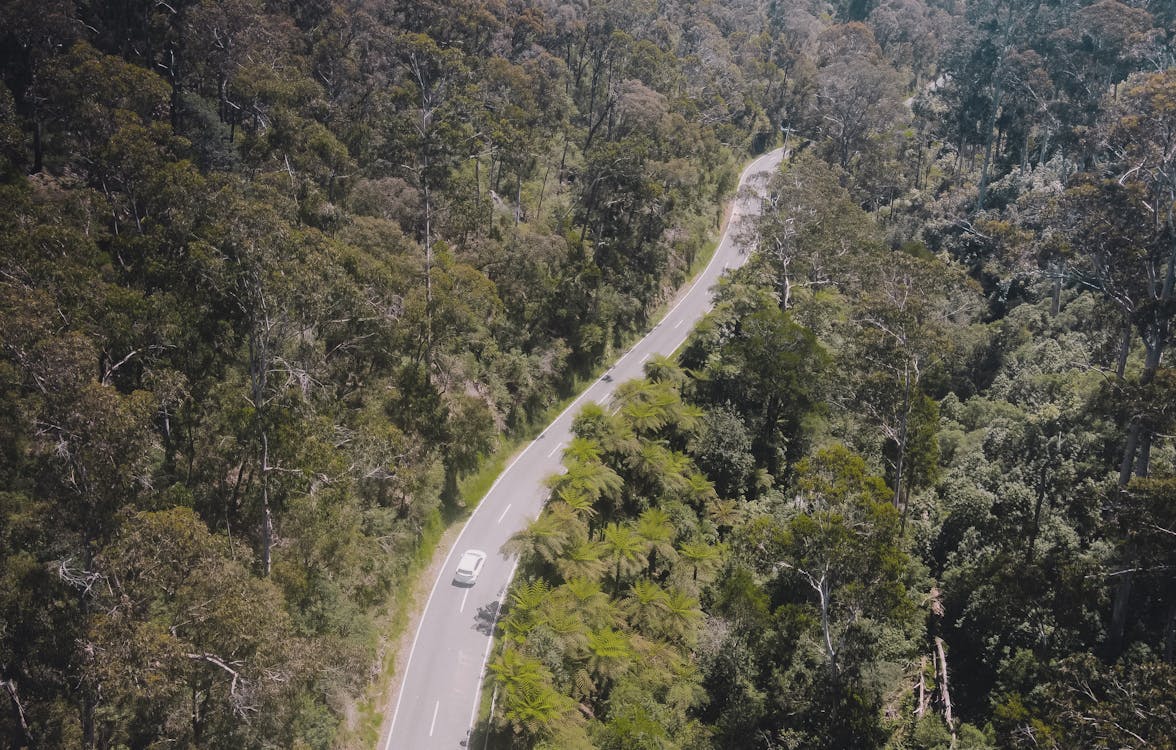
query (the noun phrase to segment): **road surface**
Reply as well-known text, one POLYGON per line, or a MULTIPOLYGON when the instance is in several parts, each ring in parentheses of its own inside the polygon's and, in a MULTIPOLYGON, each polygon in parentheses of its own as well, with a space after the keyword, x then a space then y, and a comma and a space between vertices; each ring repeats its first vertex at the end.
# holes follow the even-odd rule
MULTIPOLYGON (((562 448, 570 442, 572 418, 586 402, 607 403, 618 384, 643 375, 643 363, 655 354, 671 354, 684 342, 697 321, 711 308, 711 289, 725 270, 741 265, 747 258, 735 240, 739 216, 756 212, 759 202, 738 200, 713 259, 691 285, 681 292, 665 317, 583 393, 513 460, 481 501, 458 536, 432 588, 410 650, 387 734, 382 736, 381 750, 461 749, 475 721, 483 677, 492 643, 498 609, 514 570, 514 562, 499 551, 508 538, 538 516, 547 491, 542 480, 561 469, 562 448), (462 551, 471 548, 483 549, 489 556, 475 586, 463 587, 453 584, 454 569, 462 551)), ((753 161, 740 176, 740 187, 753 183, 780 164, 782 150, 773 151, 753 161)))

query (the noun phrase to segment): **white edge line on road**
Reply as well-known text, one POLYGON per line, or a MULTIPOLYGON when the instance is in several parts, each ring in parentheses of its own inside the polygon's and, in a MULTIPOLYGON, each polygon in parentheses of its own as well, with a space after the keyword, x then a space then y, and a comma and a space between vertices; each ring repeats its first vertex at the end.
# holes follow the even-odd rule
POLYGON ((430 728, 429 736, 432 737, 434 733, 436 720, 438 714, 439 708, 439 701, 436 701, 435 707, 430 728))
MULTIPOLYGON (((494 712, 498 691, 497 684, 492 694, 492 698, 490 708, 489 718, 492 719, 494 712)), ((483 745, 483 750, 487 750, 491 732, 487 731, 483 745)))
MULTIPOLYGON (((489 654, 494 641, 494 631, 496 627, 499 615, 503 607, 501 600, 495 614, 495 616, 485 650, 482 665, 475 688, 469 728, 472 732, 476 718, 478 699, 480 695, 488 661, 489 654)), ((665 321, 689 295, 716 261, 718 256, 717 250, 709 263, 697 277, 675 306, 660 319, 665 321)), ((587 396, 591 388, 587 388, 570 405, 549 424, 553 425, 561 419, 578 404, 581 400, 587 396)), ((520 455, 499 477, 485 494, 483 498, 488 497, 500 481, 526 452, 535 442, 534 440, 520 455)), ((739 182, 743 182, 745 175, 752 173, 751 172, 759 162, 770 157, 775 152, 770 152, 758 158, 749 165, 740 176, 739 182)), ((509 589, 510 584, 518 567, 518 557, 516 557, 513 565, 507 579, 506 587, 503 591, 503 596, 505 596, 505 591, 509 589)), ((729 223, 727 229, 720 240, 720 244, 730 231, 733 224, 729 223)), ((737 211, 733 208, 732 215, 732 221, 737 211)), ((474 512, 476 514, 477 510, 483 506, 481 502, 474 512)), ((621 359, 633 350, 631 348, 621 359)), ((642 337, 638 342, 638 344, 646 338, 642 337)), ((620 358, 616 361, 619 365, 620 358)), ((467 528, 470 522, 467 521, 467 528)), ((472 520, 473 514, 470 515, 472 520)))
POLYGON ((508 503, 498 518, 496 523, 501 524, 507 512, 508 512, 512 505, 511 503, 508 503))
MULTIPOLYGON (((679 292, 677 301, 672 308, 664 314, 648 333, 636 342, 615 361, 613 367, 619 366, 645 339, 662 322, 670 318, 678 308, 694 291, 696 286, 701 283, 718 261, 722 244, 726 241, 734 225, 736 217, 742 215, 738 205, 739 199, 737 193, 732 210, 731 217, 708 264, 697 275, 691 284, 683 291, 679 292)), ((750 176, 758 163, 772 156, 776 150, 760 156, 744 169, 740 174, 737 186, 750 176)), ((562 412, 552 424, 563 416, 562 412)), ((580 398, 587 394, 586 389, 580 398)), ((604 380, 604 375, 599 380, 604 380)))
MULTIPOLYGON (((481 667, 475 688, 468 729, 471 733, 476 721, 477 707, 488 662, 488 658, 494 641, 494 633, 503 605, 501 600, 495 612, 494 620, 491 627, 484 653, 481 667)), ((516 556, 501 596, 504 598, 518 566, 519 558, 516 556)))
MULTIPOLYGON (((492 484, 466 521, 445 560, 442 567, 442 572, 435 581, 421 614, 400 682, 402 687, 410 670, 417 643, 425 621, 425 615, 437 590, 445 576, 444 571, 448 569, 449 564, 455 550, 459 549, 462 538, 476 515, 486 504, 484 500, 492 494, 499 484, 510 472, 517 463, 524 458, 528 451, 538 443, 538 438, 528 444, 492 484)), ((401 689, 398 694, 384 750, 391 750, 391 743, 404 691, 401 689)), ((562 419, 578 405, 587 396, 592 388, 587 388, 550 423, 549 427, 562 419)))
MULTIPOLYGON (((435 581, 421 614, 421 618, 418 624, 400 682, 402 687, 410 669, 416 646, 425 620, 425 616, 432 599, 444 577, 444 572, 447 568, 455 550, 459 548, 462 537, 479 511, 486 505, 480 500, 478 505, 467 519, 450 551, 447 555, 442 567, 442 572, 435 581)), ((698 275, 671 310, 663 316, 662 320, 667 319, 693 291, 717 260, 719 254, 717 250, 707 265, 698 275)), ((483 496, 482 500, 491 495, 501 481, 508 475, 511 470, 540 439, 536 438, 526 446, 499 476, 483 496)), ((549 425, 543 432, 540 437, 579 405, 588 395, 593 388, 587 388, 562 411, 549 425)), ((384 748, 384 750, 390 750, 392 738, 404 692, 402 688, 398 693, 397 699, 384 748)), ((761 156, 751 163, 740 175, 737 185, 744 180, 746 175, 750 175, 758 163, 771 156, 774 151, 761 156)), ((732 210, 732 220, 724 233, 723 238, 730 231, 734 218, 738 213, 738 198, 735 198, 736 205, 732 210)), ((481 683, 480 679, 476 690, 480 693, 481 683)), ((618 365, 623 356, 615 362, 618 365)))
MULTIPOLYGON (((690 295, 711 269, 716 263, 719 257, 718 246, 716 246, 716 250, 707 265, 697 276, 688 288, 680 294, 678 302, 663 316, 663 320, 670 317, 677 309, 690 295)), ((775 154, 776 149, 760 156, 744 169, 737 182, 737 186, 744 182, 753 172, 759 163, 775 154)), ((733 200, 733 206, 730 220, 719 241, 720 246, 726 239, 733 227, 736 217, 741 214, 738 204, 739 200, 737 187, 736 196, 733 200)))

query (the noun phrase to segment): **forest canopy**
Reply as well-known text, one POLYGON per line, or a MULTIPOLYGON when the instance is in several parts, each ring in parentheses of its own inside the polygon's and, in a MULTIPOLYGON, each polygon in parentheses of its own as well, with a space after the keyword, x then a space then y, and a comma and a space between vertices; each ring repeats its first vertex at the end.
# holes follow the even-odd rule
POLYGON ((781 145, 787 152, 756 221, 740 228, 752 258, 719 286, 716 306, 676 357, 650 361, 645 380, 621 387, 615 411, 583 411, 545 513, 511 542, 521 561, 490 667, 502 699, 486 730, 501 747, 724 748, 1172 747, 1176 722, 1176 380, 1169 366, 1176 298, 1176 7, 1168 0, 782 0, 772 2, 196 0, 172 2, 2 0, 0 37, 0 746, 40 748, 366 746, 356 706, 385 669, 390 621, 443 528, 466 511, 459 483, 637 335, 708 252, 744 160, 781 145))

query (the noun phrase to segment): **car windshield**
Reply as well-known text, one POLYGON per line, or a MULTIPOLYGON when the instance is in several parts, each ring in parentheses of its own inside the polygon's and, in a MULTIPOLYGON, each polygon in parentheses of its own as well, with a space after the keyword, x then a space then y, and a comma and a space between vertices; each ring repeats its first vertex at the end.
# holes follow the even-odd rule
POLYGON ((477 555, 466 554, 462 559, 459 565, 459 570, 466 572, 471 572, 474 568, 477 562, 477 555))

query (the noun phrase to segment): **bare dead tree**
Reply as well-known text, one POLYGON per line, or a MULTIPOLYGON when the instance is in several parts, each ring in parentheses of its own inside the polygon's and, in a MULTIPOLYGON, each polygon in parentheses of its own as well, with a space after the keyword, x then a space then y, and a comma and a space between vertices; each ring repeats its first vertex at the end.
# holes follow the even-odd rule
POLYGON ((34 745, 34 736, 28 724, 24 707, 19 695, 16 682, 14 678, 10 678, 6 680, 0 680, 0 684, 8 694, 11 701, 23 734, 29 745, 34 745))
POLYGON ((939 682, 940 694, 944 715, 944 719, 951 733, 953 747, 956 742, 956 734, 949 688, 948 675, 948 669, 943 639, 937 636, 935 640, 935 651, 939 668, 939 682))

